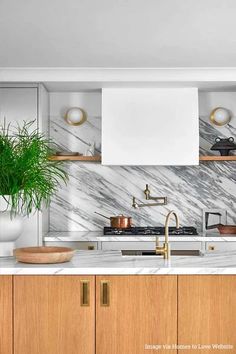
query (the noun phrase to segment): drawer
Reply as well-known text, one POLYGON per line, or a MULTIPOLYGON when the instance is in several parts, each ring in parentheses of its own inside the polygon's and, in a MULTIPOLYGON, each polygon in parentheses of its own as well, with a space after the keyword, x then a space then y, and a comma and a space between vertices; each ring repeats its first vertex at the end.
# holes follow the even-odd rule
MULTIPOLYGON (((134 242, 136 241, 124 242, 118 241, 112 242, 106 241, 108 242, 102 242, 102 250, 154 250, 156 245, 155 240, 154 242, 150 241, 144 242, 146 241, 138 242, 140 241, 134 242)), ((201 242, 170 242, 171 248, 171 249, 176 250, 200 250, 202 249, 201 244, 201 242)), ((161 246, 163 242, 160 242, 161 246)))
POLYGON ((138 242, 132 241, 128 242, 114 241, 116 242, 109 241, 105 242, 102 242, 102 250, 151 250, 155 249, 155 242, 144 242, 146 241, 140 242, 136 241, 138 242))
POLYGON ((75 241, 70 242, 62 241, 58 241, 53 242, 47 241, 45 242, 45 246, 54 246, 69 247, 80 250, 96 250, 98 249, 98 245, 97 242, 93 242, 75 241))
POLYGON ((200 250, 202 249, 202 245, 201 242, 170 242, 171 248, 173 250, 200 250))
POLYGON ((206 242, 206 251, 210 251, 214 252, 215 251, 231 251, 236 250, 236 242, 206 242))

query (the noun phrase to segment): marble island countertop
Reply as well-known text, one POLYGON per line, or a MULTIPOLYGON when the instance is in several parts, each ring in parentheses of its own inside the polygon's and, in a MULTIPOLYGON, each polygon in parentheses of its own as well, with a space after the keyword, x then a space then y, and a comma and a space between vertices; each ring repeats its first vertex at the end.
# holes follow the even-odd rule
POLYGON ((4 258, 0 258, 0 275, 14 274, 17 275, 27 275, 31 274, 36 275, 88 275, 86 274, 95 275, 102 274, 106 275, 151 274, 236 274, 236 251, 205 254, 204 256, 172 256, 170 261, 166 261, 160 256, 122 256, 121 251, 77 251, 71 261, 63 264, 43 265, 38 265, 19 263, 12 257, 4 258))
MULTIPOLYGON (((156 240, 156 236, 134 235, 130 236, 120 235, 103 235, 103 231, 72 231, 70 232, 51 232, 44 236, 44 241, 47 242, 84 242, 98 242, 121 241, 125 242, 140 241, 144 241, 148 242, 156 240)), ((236 241, 236 235, 220 235, 219 232, 211 232, 205 237, 200 233, 199 235, 187 236, 169 236, 170 241, 179 242, 194 242, 198 241, 205 242, 211 242, 215 241, 220 242, 230 242, 236 241)), ((164 241, 164 236, 159 236, 160 241, 164 241)))

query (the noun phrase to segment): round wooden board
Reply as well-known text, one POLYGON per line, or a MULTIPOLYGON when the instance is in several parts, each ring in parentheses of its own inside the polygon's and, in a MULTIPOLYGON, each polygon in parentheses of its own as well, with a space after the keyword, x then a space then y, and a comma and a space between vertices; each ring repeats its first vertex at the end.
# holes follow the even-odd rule
POLYGON ((65 247, 27 247, 25 248, 19 248, 14 250, 14 257, 15 255, 17 261, 19 262, 37 264, 45 264, 62 263, 70 261, 76 251, 71 248, 65 247))

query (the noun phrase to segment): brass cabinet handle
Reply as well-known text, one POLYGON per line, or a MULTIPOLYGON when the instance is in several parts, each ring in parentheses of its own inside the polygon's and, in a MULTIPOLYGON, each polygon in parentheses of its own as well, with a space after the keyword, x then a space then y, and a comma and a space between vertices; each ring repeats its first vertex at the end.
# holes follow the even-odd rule
POLYGON ((109 306, 110 304, 110 288, 109 281, 103 280, 105 281, 101 281, 101 291, 100 295, 101 299, 101 306, 109 306))
POLYGON ((81 280, 80 285, 80 298, 81 306, 89 306, 90 304, 90 282, 87 280, 81 280))
POLYGON ((88 245, 88 250, 94 250, 95 248, 95 247, 90 245, 89 247, 88 245))
POLYGON ((214 251, 215 250, 215 246, 210 245, 209 247, 208 245, 208 250, 210 251, 214 251))

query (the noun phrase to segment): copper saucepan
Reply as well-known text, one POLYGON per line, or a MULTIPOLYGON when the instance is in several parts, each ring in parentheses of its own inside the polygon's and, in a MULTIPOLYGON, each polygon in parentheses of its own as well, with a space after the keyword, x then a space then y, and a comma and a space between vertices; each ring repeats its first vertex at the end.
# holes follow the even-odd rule
POLYGON ((109 217, 106 216, 97 212, 94 212, 97 214, 105 218, 110 220, 110 226, 114 228, 128 228, 132 227, 132 219, 131 217, 127 217, 123 215, 121 215, 109 217))
POLYGON ((219 224, 218 226, 217 224, 218 231, 219 229, 220 234, 231 234, 235 235, 236 233, 236 225, 225 225, 219 224))

